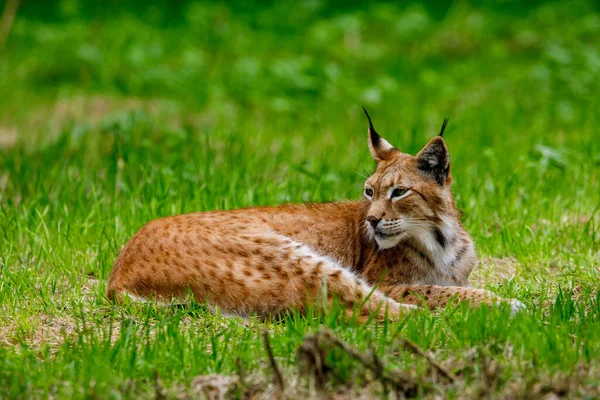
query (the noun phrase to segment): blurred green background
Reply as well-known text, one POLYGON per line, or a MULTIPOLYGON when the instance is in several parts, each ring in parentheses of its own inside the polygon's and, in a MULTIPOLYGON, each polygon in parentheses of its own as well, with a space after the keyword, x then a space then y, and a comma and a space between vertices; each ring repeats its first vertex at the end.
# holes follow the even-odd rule
POLYGON ((167 99, 200 111, 211 110, 230 121, 240 114, 285 115, 285 119, 306 119, 325 108, 331 120, 345 120, 362 102, 395 123, 389 129, 427 126, 446 114, 463 124, 477 124, 480 134, 499 123, 521 129, 524 135, 542 125, 551 136, 576 124, 584 125, 597 110, 600 66, 599 44, 600 20, 597 1, 493 1, 415 2, 236 1, 224 2, 159 1, 29 1, 23 1, 3 53, 0 74, 2 89, 2 118, 26 118, 32 104, 79 94, 110 94, 118 96, 167 99))
MULTIPOLYGON (((406 353, 391 353, 390 340, 398 331, 455 368, 471 368, 453 385, 435 386, 446 397, 502 392, 505 398, 540 398, 539 382, 558 382, 554 392, 597 397, 600 306, 600 7, 597 1, 429 1, 379 2, 273 1, 174 1, 22 0, 8 36, 0 34, 0 381, 7 397, 158 397, 158 378, 179 399, 197 374, 236 374, 237 356, 246 370, 271 378, 260 342, 264 326, 272 330, 274 351, 290 377, 297 373, 295 351, 305 336, 323 324, 360 348, 370 347, 393 366, 425 377, 428 365, 406 353), (473 275, 473 284, 524 302, 529 310, 511 323, 501 310, 426 312, 382 327, 339 324, 334 314, 322 320, 295 318, 276 324, 221 318, 204 310, 154 310, 151 306, 135 311, 110 306, 105 297, 106 281, 119 250, 147 220, 179 213, 291 202, 361 199, 363 181, 373 169, 366 142, 367 123, 360 105, 367 107, 378 131, 401 150, 415 154, 438 131, 444 117, 451 117, 445 137, 450 149, 456 199, 466 227, 477 244, 482 263, 473 275), (486 354, 501 368, 491 392, 478 390, 482 381, 471 354, 486 354)), ((347 368, 349 362, 331 364, 347 368)))
POLYGON ((169 213, 296 201, 360 198, 361 183, 372 167, 365 144, 366 121, 359 106, 364 105, 371 111, 377 129, 401 150, 414 153, 439 129, 443 116, 451 117, 447 138, 452 156, 458 203, 466 213, 467 224, 484 250, 508 253, 547 255, 557 248, 543 239, 565 241, 540 221, 589 220, 599 200, 600 132, 600 13, 596 1, 325 2, 321 1, 290 2, 90 1, 23 1, 0 56, 0 148, 3 153, 3 201, 30 199, 32 205, 45 205, 29 195, 49 194, 45 201, 59 208, 80 201, 73 211, 88 210, 94 202, 87 194, 92 188, 116 210, 105 218, 116 218, 126 209, 142 213, 128 229, 136 229, 145 220, 169 213), (83 187, 77 194, 73 185, 58 190, 67 171, 73 171, 69 183, 83 187), (134 208, 126 206, 135 192, 143 195, 134 208), (157 195, 162 205, 160 211, 147 205, 157 195), (503 227, 518 225, 519 235, 503 227), (521 231, 535 223, 534 232, 521 231))

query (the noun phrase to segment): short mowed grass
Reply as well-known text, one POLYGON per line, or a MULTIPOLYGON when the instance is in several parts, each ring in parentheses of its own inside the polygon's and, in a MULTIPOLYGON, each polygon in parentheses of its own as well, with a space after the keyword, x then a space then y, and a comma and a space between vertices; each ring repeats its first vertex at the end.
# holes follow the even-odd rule
POLYGON ((282 371, 284 395, 290 398, 325 396, 522 397, 562 396, 588 398, 600 396, 600 62, 600 15, 595 2, 419 2, 348 5, 320 2, 140 3, 74 1, 23 3, 6 44, 0 51, 0 398, 164 398, 281 396, 276 370, 282 371), (271 320, 231 318, 209 312, 204 305, 170 306, 154 304, 112 306, 105 297, 107 279, 119 250, 135 232, 151 219, 180 213, 292 202, 360 199, 364 180, 374 168, 366 144, 366 121, 359 106, 366 105, 378 131, 401 150, 415 154, 439 129, 444 116, 451 117, 445 137, 451 152, 454 192, 466 226, 476 243, 482 264, 472 276, 474 284, 525 303, 528 309, 511 319, 508 308, 472 309, 460 303, 438 312, 418 311, 401 320, 360 325, 340 318, 336 308, 324 314, 290 315, 271 320), (407 338, 453 375, 446 379, 423 357, 402 344, 407 338), (365 357, 363 361, 320 337, 331 334, 365 357), (382 369, 367 368, 375 353, 382 369), (273 360, 263 338, 268 334, 273 360))

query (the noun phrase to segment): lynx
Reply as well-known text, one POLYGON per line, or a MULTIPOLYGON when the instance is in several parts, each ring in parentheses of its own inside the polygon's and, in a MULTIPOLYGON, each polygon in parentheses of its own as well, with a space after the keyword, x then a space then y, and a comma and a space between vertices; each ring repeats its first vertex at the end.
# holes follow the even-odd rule
POLYGON ((487 305, 509 303, 514 311, 523 307, 519 301, 501 299, 488 291, 470 287, 468 277, 478 262, 473 242, 461 223, 452 192, 449 154, 443 136, 448 120, 444 121, 440 134, 434 138, 415 156, 402 153, 376 132, 368 112, 364 110, 369 122, 368 135, 369 150, 376 163, 375 172, 365 182, 363 200, 313 204, 291 204, 274 207, 255 207, 235 210, 194 213, 163 218, 149 222, 128 242, 116 260, 110 279, 108 290, 108 298, 117 302, 127 296, 145 299, 170 300, 192 294, 195 300, 230 314, 268 316, 294 310, 305 311, 309 307, 330 307, 334 301, 342 306, 347 314, 363 320, 373 316, 380 319, 400 317, 412 308, 424 306, 434 309, 446 306, 452 299, 487 305))

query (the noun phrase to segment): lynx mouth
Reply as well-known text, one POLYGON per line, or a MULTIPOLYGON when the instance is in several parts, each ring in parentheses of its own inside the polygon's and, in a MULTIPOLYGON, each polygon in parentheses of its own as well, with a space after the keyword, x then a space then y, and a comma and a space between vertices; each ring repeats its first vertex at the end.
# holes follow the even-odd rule
POLYGON ((376 229, 372 229, 371 232, 373 236, 372 237, 377 244, 379 249, 383 250, 395 247, 399 243, 400 243, 405 232, 404 230, 399 230, 391 232, 383 232, 376 229))
POLYGON ((377 238, 384 239, 393 238, 403 234, 404 232, 404 230, 400 230, 392 233, 388 233, 377 230, 376 231, 375 229, 374 234, 377 238))

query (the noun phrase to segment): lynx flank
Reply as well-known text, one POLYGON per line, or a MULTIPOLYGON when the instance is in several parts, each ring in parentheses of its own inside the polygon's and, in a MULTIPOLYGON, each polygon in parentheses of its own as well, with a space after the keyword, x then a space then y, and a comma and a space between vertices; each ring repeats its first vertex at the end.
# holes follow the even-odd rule
POLYGON ((460 222, 451 189, 452 180, 447 147, 442 137, 447 120, 443 124, 440 135, 434 138, 415 156, 402 153, 377 134, 369 117, 369 149, 377 164, 375 172, 364 184, 364 200, 316 204, 300 204, 187 214, 152 221, 135 234, 119 255, 110 278, 107 297, 118 302, 125 296, 170 300, 182 297, 191 292, 196 300, 227 313, 242 315, 274 315, 293 309, 304 310, 308 305, 318 306, 339 300, 349 315, 356 312, 361 320, 374 312, 380 319, 398 317, 415 306, 443 307, 453 298, 476 304, 491 304, 508 301, 515 311, 522 306, 517 300, 502 300, 486 290, 471 288, 467 279, 478 262, 472 241, 460 222))

